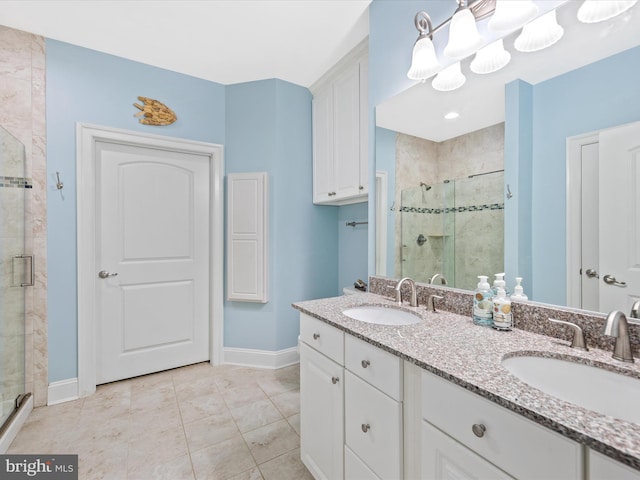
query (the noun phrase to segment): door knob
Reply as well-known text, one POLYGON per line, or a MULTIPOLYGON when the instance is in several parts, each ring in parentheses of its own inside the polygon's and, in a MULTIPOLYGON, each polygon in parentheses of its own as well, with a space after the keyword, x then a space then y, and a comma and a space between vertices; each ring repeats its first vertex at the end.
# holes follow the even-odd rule
POLYGON ((104 279, 111 277, 117 276, 119 274, 117 273, 110 273, 104 270, 103 270, 98 273, 99 278, 104 279))
POLYGON ((593 269, 587 269, 585 272, 586 276, 589 278, 599 278, 599 275, 597 271, 593 269))
POLYGON ((606 284, 613 285, 620 287, 624 287, 623 288, 627 286, 626 282, 620 282, 612 275, 604 275, 603 280, 606 284))

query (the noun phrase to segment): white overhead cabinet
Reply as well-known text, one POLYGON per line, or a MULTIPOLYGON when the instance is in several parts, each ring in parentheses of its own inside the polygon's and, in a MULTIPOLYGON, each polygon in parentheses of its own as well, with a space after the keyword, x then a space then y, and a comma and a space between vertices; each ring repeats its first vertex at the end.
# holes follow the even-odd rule
POLYGON ((367 147, 368 125, 367 118, 368 66, 366 54, 361 54, 346 65, 340 64, 324 78, 320 82, 314 89, 313 108, 313 159, 314 163, 313 182, 313 200, 315 204, 342 205, 367 201, 368 186, 367 169, 367 147))

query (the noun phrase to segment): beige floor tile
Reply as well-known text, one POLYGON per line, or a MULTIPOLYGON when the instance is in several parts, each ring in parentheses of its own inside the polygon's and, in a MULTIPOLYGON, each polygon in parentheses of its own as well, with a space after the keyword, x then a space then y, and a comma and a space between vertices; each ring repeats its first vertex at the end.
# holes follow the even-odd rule
POLYGON ((258 467, 256 467, 242 473, 232 477, 228 480, 264 480, 262 475, 258 467))
POLYGON ((161 462, 168 462, 177 458, 188 454, 188 450, 184 432, 182 426, 178 426, 170 429, 164 430, 154 434, 147 434, 143 431, 138 432, 138 434, 130 438, 128 444, 128 472, 134 472, 146 469, 151 464, 161 462))
POLYGON ((175 389, 176 395, 179 401, 186 400, 190 398, 213 393, 219 393, 216 381, 216 375, 209 375, 196 378, 184 383, 175 383, 175 389))
POLYGON ((244 385, 228 388, 221 388, 220 392, 229 408, 231 409, 240 407, 252 403, 267 399, 267 397, 263 391, 255 381, 244 385))
POLYGON ((292 427, 296 432, 299 436, 300 434, 300 414, 298 413, 287 418, 287 420, 292 427))
POLYGON ((131 412, 141 411, 149 409, 155 409, 178 403, 173 383, 170 381, 163 382, 152 388, 141 390, 137 389, 132 392, 131 399, 131 412))
POLYGON ((190 456, 186 454, 171 460, 165 461, 160 460, 140 465, 133 469, 128 469, 127 480, 192 480, 195 478, 191 462, 190 456))
POLYGON ((216 376, 218 373, 218 368, 213 366, 208 362, 203 362, 176 369, 171 371, 173 381, 176 386, 180 384, 189 383, 203 378, 216 376))
POLYGON ((179 406, 183 423, 189 423, 199 419, 215 415, 227 411, 227 407, 223 398, 220 394, 216 392, 188 398, 179 402, 179 406))
POLYGON ((240 434, 234 437, 234 438, 191 454, 192 463, 196 476, 196 480, 225 480, 231 478, 256 466, 252 456, 245 442, 240 434))
POLYGON ((78 477, 82 480, 91 480, 95 479, 108 480, 122 480, 126 478, 127 472, 127 444, 121 444, 108 449, 96 449, 78 452, 78 477))
POLYGON ((129 416, 129 430, 133 436, 137 432, 144 432, 149 435, 159 431, 181 426, 182 422, 179 408, 177 403, 171 404, 155 409, 144 410, 131 412, 129 416))
POLYGON ((260 465, 259 466, 265 480, 313 480, 313 477, 306 468, 300 459, 300 449, 295 449, 260 465))
POLYGON ((241 432, 247 432, 280 420, 283 418, 272 402, 268 399, 264 399, 253 403, 232 409, 231 412, 241 432))
POLYGON ((272 397, 271 398, 274 404, 282 414, 285 418, 291 416, 300 412, 300 395, 299 390, 292 390, 272 397))
POLYGON ((202 449, 236 437, 239 432, 236 423, 230 413, 226 409, 219 413, 184 425, 185 434, 190 452, 195 452, 202 449))
POLYGON ((297 365, 272 371, 270 375, 262 377, 258 381, 260 386, 268 396, 272 397, 292 390, 299 390, 299 366, 297 365))
POLYGON ((246 441, 258 465, 299 447, 299 437, 286 420, 283 420, 243 434, 246 441))
POLYGON ((239 366, 231 366, 227 365, 222 367, 216 379, 219 389, 242 387, 241 386, 254 383, 265 375, 265 370, 239 366))

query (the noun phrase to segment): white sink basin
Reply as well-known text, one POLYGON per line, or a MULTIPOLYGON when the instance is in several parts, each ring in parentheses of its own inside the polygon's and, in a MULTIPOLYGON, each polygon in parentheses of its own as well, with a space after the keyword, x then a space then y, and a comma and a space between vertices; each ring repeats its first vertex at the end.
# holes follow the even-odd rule
POLYGON ((368 323, 386 325, 409 325, 421 322, 421 317, 417 314, 396 308, 379 306, 359 306, 344 310, 342 313, 351 318, 368 323))
POLYGON ((640 425, 640 379, 631 377, 596 367, 560 359, 531 356, 517 356, 503 359, 502 364, 510 372, 524 382, 550 395, 593 411, 635 423, 640 425))

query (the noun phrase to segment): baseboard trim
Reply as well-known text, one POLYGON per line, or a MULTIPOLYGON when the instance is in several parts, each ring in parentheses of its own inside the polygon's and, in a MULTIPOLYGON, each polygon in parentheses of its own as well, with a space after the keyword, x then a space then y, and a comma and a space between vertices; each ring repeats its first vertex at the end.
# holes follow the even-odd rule
POLYGON ((297 347, 292 347, 287 349, 276 351, 271 351, 250 349, 234 348, 228 347, 224 349, 224 363, 252 367, 270 369, 276 369, 292 365, 299 363, 299 355, 297 347))
POLYGON ((65 380, 50 383, 48 389, 48 405, 52 405, 75 400, 79 398, 78 382, 78 378, 73 378, 65 380))

